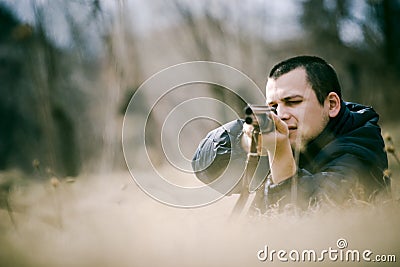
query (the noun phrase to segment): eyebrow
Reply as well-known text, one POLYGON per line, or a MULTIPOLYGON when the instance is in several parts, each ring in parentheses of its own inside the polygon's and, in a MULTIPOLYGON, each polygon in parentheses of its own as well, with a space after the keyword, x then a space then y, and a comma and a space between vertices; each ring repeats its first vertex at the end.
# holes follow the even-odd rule
POLYGON ((283 101, 287 101, 292 99, 295 98, 303 98, 303 96, 301 95, 290 95, 292 96, 288 96, 282 99, 283 101))
MULTIPOLYGON (((280 99, 284 102, 286 102, 290 100, 296 98, 301 98, 301 99, 305 98, 301 95, 292 95, 285 97, 282 99, 280 99)), ((277 101, 269 101, 271 102, 266 103, 270 105, 271 104, 275 103, 277 101)))

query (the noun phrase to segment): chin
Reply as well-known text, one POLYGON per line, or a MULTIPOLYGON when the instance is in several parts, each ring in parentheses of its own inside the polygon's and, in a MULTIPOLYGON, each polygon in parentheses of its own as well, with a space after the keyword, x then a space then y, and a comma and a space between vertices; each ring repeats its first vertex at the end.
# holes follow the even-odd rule
POLYGON ((303 152, 306 146, 305 145, 303 141, 302 140, 298 140, 294 139, 295 140, 290 140, 291 147, 293 151, 298 151, 303 152))

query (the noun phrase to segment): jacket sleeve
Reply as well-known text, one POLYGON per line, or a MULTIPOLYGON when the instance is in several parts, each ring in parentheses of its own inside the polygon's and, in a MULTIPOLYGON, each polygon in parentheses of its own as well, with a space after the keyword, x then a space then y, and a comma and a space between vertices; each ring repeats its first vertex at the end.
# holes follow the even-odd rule
POLYGON ((246 155, 240 144, 242 134, 243 122, 240 120, 235 120, 224 125, 208 133, 208 135, 202 140, 197 149, 192 161, 192 167, 197 177, 205 183, 210 183, 220 176, 226 168, 230 160, 237 161, 237 160, 241 161, 245 160, 246 155))

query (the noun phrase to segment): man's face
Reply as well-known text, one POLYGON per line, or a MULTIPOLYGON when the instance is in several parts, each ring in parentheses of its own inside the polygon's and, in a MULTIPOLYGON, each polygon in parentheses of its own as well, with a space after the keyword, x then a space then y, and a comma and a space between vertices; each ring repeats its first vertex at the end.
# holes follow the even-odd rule
POLYGON ((278 117, 288 125, 290 142, 292 149, 303 149, 307 143, 317 137, 326 126, 329 120, 329 101, 325 101, 323 107, 318 101, 315 93, 308 82, 306 76, 306 72, 304 68, 297 68, 281 76, 277 79, 268 79, 266 90, 266 100, 268 105, 276 108, 278 117))

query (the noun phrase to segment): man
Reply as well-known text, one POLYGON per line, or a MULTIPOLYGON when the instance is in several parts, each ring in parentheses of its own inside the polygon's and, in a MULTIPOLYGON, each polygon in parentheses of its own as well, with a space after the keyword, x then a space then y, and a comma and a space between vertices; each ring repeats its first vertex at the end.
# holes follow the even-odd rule
MULTIPOLYGON (((274 66, 270 72, 266 87, 266 104, 276 109, 276 114, 271 112, 270 116, 275 125, 275 131, 261 134, 261 154, 267 155, 269 159, 262 164, 269 164, 270 172, 262 174, 268 177, 261 191, 264 195, 264 205, 270 205, 278 202, 282 204, 289 203, 293 189, 292 180, 297 178, 296 189, 300 205, 307 207, 311 200, 324 200, 335 203, 346 203, 349 199, 368 200, 377 192, 386 187, 387 183, 382 174, 388 164, 380 129, 377 123, 379 116, 372 108, 353 103, 343 102, 341 94, 341 88, 335 71, 332 66, 322 59, 314 56, 298 56, 283 61, 274 66)), ((247 155, 249 139, 252 135, 252 126, 246 125, 240 119, 213 131, 202 141, 193 158, 192 165, 198 178, 207 183, 217 178, 223 171, 230 160, 242 159, 247 155)))

